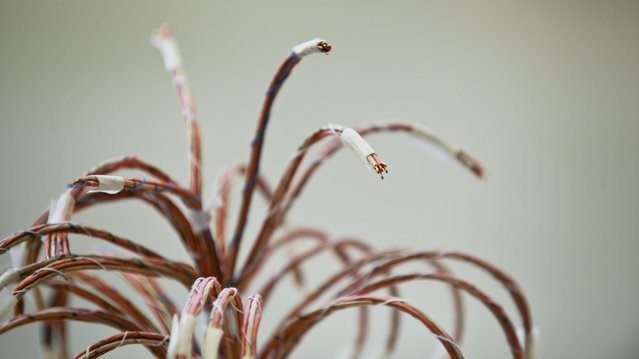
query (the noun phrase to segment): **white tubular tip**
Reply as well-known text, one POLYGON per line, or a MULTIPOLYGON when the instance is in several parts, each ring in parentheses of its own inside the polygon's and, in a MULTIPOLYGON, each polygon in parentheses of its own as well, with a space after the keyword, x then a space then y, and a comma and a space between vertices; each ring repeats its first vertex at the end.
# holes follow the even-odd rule
POLYGON ((0 320, 4 319, 5 316, 14 308, 17 303, 16 297, 7 288, 3 288, 0 292, 0 320))
POLYGON ((3 272, 0 276, 0 289, 4 288, 10 284, 15 282, 18 280, 20 272, 20 268, 10 268, 3 272))
POLYGON ((297 45, 292 49, 292 53, 299 57, 303 57, 315 53, 327 53, 331 51, 332 47, 325 41, 319 38, 314 39, 297 45))
POLYGON ((175 354, 178 356, 183 356, 186 358, 191 358, 192 348, 192 343, 196 322, 196 317, 186 314, 182 316, 179 322, 178 334, 177 335, 176 350, 175 354))
POLYGON ((167 26, 163 26, 154 33, 151 39, 151 45, 157 48, 160 52, 164 61, 165 69, 170 72, 182 67, 182 59, 177 44, 170 34, 167 26))
POLYGON ((348 147, 364 162, 367 167, 371 170, 373 169, 372 165, 367 158, 375 152, 372 148, 356 131, 351 128, 344 128, 341 133, 340 138, 342 144, 348 147))
POLYGON ((218 359, 218 350, 220 342, 224 333, 221 329, 210 326, 206 328, 204 335, 204 339, 202 351, 203 359, 218 359))
POLYGON ((88 191, 89 193, 96 192, 101 192, 109 194, 114 194, 118 193, 124 189, 125 183, 125 179, 119 176, 103 175, 96 175, 95 177, 98 182, 98 186, 88 191))
POLYGON ((351 149, 364 163, 368 169, 376 172, 383 180, 384 174, 388 172, 388 167, 380 158, 372 148, 356 131, 351 128, 344 128, 340 135, 340 139, 343 144, 351 149))
POLYGON ((167 358, 174 358, 176 354, 177 350, 177 345, 179 334, 179 318, 177 314, 173 314, 172 323, 167 352, 167 358))
POLYGON ((71 194, 71 190, 66 190, 68 191, 63 192, 57 200, 53 202, 51 206, 47 223, 49 224, 53 224, 65 222, 72 212, 75 204, 75 200, 71 194))

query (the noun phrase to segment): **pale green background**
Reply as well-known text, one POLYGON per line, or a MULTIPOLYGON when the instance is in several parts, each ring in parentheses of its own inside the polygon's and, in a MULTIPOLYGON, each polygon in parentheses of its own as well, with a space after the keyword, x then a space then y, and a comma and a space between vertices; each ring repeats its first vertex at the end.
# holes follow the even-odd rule
MULTIPOLYGON (((207 196, 211 196, 218 168, 246 157, 264 91, 276 67, 293 45, 320 35, 335 45, 333 54, 304 59, 278 97, 267 137, 263 169, 274 182, 303 136, 331 121, 346 125, 394 120, 422 122, 446 135, 482 159, 490 169, 487 181, 479 183, 457 166, 443 166, 401 136, 378 136, 370 139, 392 170, 382 183, 348 153, 339 154, 314 178, 296 207, 290 222, 320 226, 338 235, 360 235, 379 247, 459 248, 479 255, 508 270, 524 287, 541 333, 540 356, 546 358, 633 358, 639 349, 639 273, 637 236, 639 223, 639 1, 257 1, 141 2, 109 1, 0 1, 0 192, 2 237, 27 226, 70 181, 98 161, 118 155, 137 154, 186 181, 186 143, 177 100, 156 50, 149 46, 150 29, 168 21, 180 43, 202 122, 207 196)), ((79 215, 75 220, 102 226, 184 259, 176 238, 150 209, 130 203, 79 215)), ((483 307, 468 299, 470 318, 465 349, 469 358, 509 357, 499 326, 483 307)), ((315 330, 294 358, 331 358, 345 352, 353 335, 350 314, 343 314, 315 330)), ((39 356, 35 325, 0 337, 0 357, 39 356)), ((450 320, 444 287, 421 283, 406 294, 439 319, 450 320)), ((397 358, 423 357, 436 343, 407 319, 397 358)), ((95 325, 72 326, 73 354, 113 331, 95 325)), ((386 315, 377 321, 367 358, 380 346, 386 315)), ((114 357, 147 355, 143 348, 116 350, 114 357)), ((274 313, 293 302, 282 295, 270 307, 274 313)), ((312 271, 324 273, 333 262, 315 263, 312 271)), ((252 225, 260 223, 262 205, 252 211, 252 225)), ((182 301, 187 292, 175 288, 175 297, 182 301)), ((505 300, 497 286, 486 287, 505 300)), ((265 313, 265 334, 270 319, 265 313)))

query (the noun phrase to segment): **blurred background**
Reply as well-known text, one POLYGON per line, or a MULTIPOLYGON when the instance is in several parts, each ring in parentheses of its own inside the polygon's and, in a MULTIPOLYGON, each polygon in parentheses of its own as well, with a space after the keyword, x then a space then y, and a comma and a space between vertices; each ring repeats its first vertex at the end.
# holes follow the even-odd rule
MULTIPOLYGON (((457 164, 443 165, 402 134, 376 135, 369 140, 391 168, 383 183, 348 152, 339 153, 314 177, 291 213, 290 224, 322 227, 336 236, 357 236, 380 248, 460 249, 491 261, 518 279, 530 301, 535 322, 540 331, 539 356, 546 358, 632 358, 638 353, 639 313, 639 243, 639 1, 403 1, 259 1, 137 2, 25 1, 0 1, 0 192, 2 237, 29 226, 72 179, 102 160, 126 154, 137 155, 161 167, 185 183, 188 179, 186 137, 176 95, 156 49, 149 45, 150 30, 165 22, 170 23, 181 49, 199 113, 204 147, 205 194, 212 197, 217 172, 230 163, 246 160, 264 93, 273 73, 293 45, 320 36, 335 46, 330 56, 309 56, 296 68, 277 99, 267 135, 262 170, 274 183, 303 137, 323 124, 334 123, 350 126, 391 121, 420 122, 438 131, 482 160, 489 170, 486 181, 478 181, 457 164)), ((151 246, 178 259, 187 258, 172 231, 152 210, 133 202, 83 212, 73 220, 105 228, 151 246)), ((344 358, 355 334, 353 313, 338 314, 316 328, 292 357, 344 358)), ((469 318, 464 350, 469 358, 507 358, 510 354, 498 324, 480 304, 467 297, 469 318)), ((442 285, 419 283, 405 290, 406 296, 439 321, 451 322, 448 293, 442 285)), ((0 357, 39 357, 37 326, 28 326, 0 337, 0 357)), ((398 358, 424 357, 437 342, 408 318, 404 322, 398 358)), ((71 325, 72 354, 114 331, 95 325, 71 325)), ((263 334, 272 330, 277 315, 292 305, 293 285, 284 286, 265 312, 263 334)), ((374 308, 373 331, 364 357, 372 357, 383 343, 388 316, 385 308, 374 308)), ((463 265, 456 270, 505 302, 505 291, 463 265)), ((334 269, 330 257, 309 264, 308 279, 334 269)), ((112 352, 112 357, 148 356, 143 348, 129 347, 112 352)), ((252 209, 249 235, 263 219, 264 204, 252 209)), ((175 286, 174 298, 184 301, 188 292, 175 286)), ((98 242, 74 243, 71 248, 80 251, 98 242)), ((8 266, 8 256, 2 256, 0 264, 8 266)))

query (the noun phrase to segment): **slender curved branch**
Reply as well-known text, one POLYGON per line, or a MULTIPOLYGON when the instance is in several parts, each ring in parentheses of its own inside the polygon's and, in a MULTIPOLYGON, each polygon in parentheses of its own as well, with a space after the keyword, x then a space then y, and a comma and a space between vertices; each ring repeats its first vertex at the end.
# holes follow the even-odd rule
POLYGON ((134 191, 126 191, 115 194, 97 193, 88 193, 79 198, 76 202, 75 212, 97 203, 106 203, 110 201, 133 198, 142 200, 154 208, 167 219, 180 236, 183 244, 186 248, 188 253, 196 264, 198 273, 204 274, 206 273, 213 274, 218 272, 220 263, 216 261, 215 257, 208 257, 201 254, 206 253, 211 253, 216 250, 214 246, 214 242, 210 237, 210 230, 205 230, 199 233, 194 233, 194 229, 186 216, 179 207, 174 204, 169 198, 161 193, 144 190, 138 190, 134 191))
MULTIPOLYGON (((299 268, 300 264, 312 258, 317 255, 329 250, 333 250, 345 266, 349 264, 349 259, 346 255, 344 250, 348 247, 352 247, 366 254, 371 254, 371 248, 363 242, 352 239, 347 239, 339 241, 329 241, 326 234, 316 230, 302 228, 289 232, 287 236, 275 242, 269 252, 297 238, 298 235, 311 235, 311 237, 319 240, 320 244, 291 258, 281 270, 270 278, 258 292, 263 294, 264 297, 268 296, 283 277, 284 279, 289 272, 293 272, 299 268)), ((389 353, 394 350, 399 334, 400 318, 397 312, 392 312, 386 348, 389 353)), ((362 307, 360 311, 359 331, 355 341, 355 348, 356 353, 361 350, 367 338, 367 325, 368 319, 366 307, 362 307)), ((398 289, 390 286, 389 291, 391 296, 399 296, 398 289)), ((353 275, 358 274, 354 271, 353 275)))
POLYGON ((169 337, 168 335, 153 332, 135 331, 128 331, 116 334, 100 340, 94 343, 81 352, 76 355, 74 359, 91 359, 98 358, 118 348, 128 345, 133 345, 137 344, 146 346, 157 358, 165 358, 166 354, 166 348, 169 337))
MULTIPOLYGON (((131 177, 110 176, 98 175, 83 176, 73 180, 69 185, 75 189, 85 189, 91 191, 103 192, 113 194, 122 191, 126 191, 145 190, 153 192, 166 192, 178 196, 186 206, 191 207, 194 202, 201 201, 198 195, 194 195, 192 191, 170 182, 149 180, 131 177), (111 181, 116 180, 117 188, 110 188, 105 189, 105 178, 111 181)), ((114 183, 107 183, 112 187, 114 183)))
POLYGON ((113 304, 107 299, 98 294, 70 282, 53 282, 51 283, 47 283, 50 287, 70 293, 75 295, 83 299, 100 307, 107 312, 112 312, 119 315, 124 313, 120 308, 113 304))
POLYGON ((111 173, 121 169, 137 169, 154 177, 161 181, 168 183, 174 183, 177 187, 181 187, 180 183, 158 167, 147 162, 146 161, 135 156, 125 156, 119 158, 109 159, 97 165, 83 174, 83 176, 96 175, 103 175, 111 173))
POLYGON ((20 281, 12 290, 13 295, 18 299, 31 289, 46 281, 69 272, 74 272, 89 269, 96 269, 122 271, 132 273, 138 273, 150 276, 162 276, 176 280, 188 287, 194 282, 196 276, 194 270, 187 264, 154 259, 149 258, 144 260, 112 257, 86 255, 81 257, 66 257, 50 261, 45 261, 29 266, 29 272, 22 271, 20 276, 25 278, 20 281))
POLYGON ((161 259, 165 259, 160 254, 150 249, 135 242, 116 235, 110 232, 87 225, 83 225, 71 222, 65 222, 67 223, 47 224, 38 225, 16 233, 0 241, 0 255, 13 247, 18 245, 32 238, 37 238, 48 235, 52 233, 74 233, 104 240, 141 256, 161 259))
POLYGON ((301 263, 328 250, 333 250, 340 247, 352 247, 360 249, 364 251, 368 250, 368 246, 360 241, 352 239, 346 239, 333 242, 322 243, 293 257, 283 268, 268 279, 262 287, 258 291, 264 298, 268 299, 268 298, 275 287, 279 282, 279 280, 301 263))
POLYGON ((83 271, 78 271, 65 275, 69 277, 80 281, 92 287, 99 293, 103 294, 118 306, 118 311, 125 313, 136 321, 143 330, 152 331, 158 331, 157 327, 150 321, 150 319, 119 290, 115 287, 108 284, 103 280, 97 277, 83 271))
POLYGON ((514 359, 524 359, 524 353, 519 342, 515 329, 512 322, 503 308, 484 292, 469 282, 447 274, 429 274, 416 273, 404 275, 394 276, 375 282, 368 284, 347 295, 358 295, 367 294, 373 291, 406 282, 412 282, 418 280, 434 280, 444 282, 452 285, 463 290, 478 299, 493 315, 497 320, 501 326, 514 359))
POLYGON ((147 299, 147 304, 162 327, 164 333, 170 333, 171 317, 179 311, 165 291, 155 279, 144 276, 135 275, 126 273, 122 273, 124 277, 136 290, 140 294, 147 299))
POLYGON ((243 191, 244 193, 234 234, 229 244, 229 252, 227 258, 227 264, 226 273, 231 285, 234 285, 235 278, 233 278, 234 274, 236 261, 241 241, 243 237, 257 177, 259 174, 259 168, 264 139, 273 103, 280 89, 290 74, 293 69, 300 61, 302 57, 313 52, 321 52, 328 53, 332 47, 322 40, 319 40, 312 43, 304 43, 310 45, 300 51, 297 45, 290 54, 283 62, 278 69, 270 84, 266 94, 258 121, 255 136, 251 144, 251 155, 248 163, 247 174, 243 191))
POLYGON ((405 301, 393 297, 374 295, 354 295, 356 296, 343 297, 324 307, 298 317, 290 322, 280 331, 279 335, 266 343, 259 357, 266 358, 272 354, 276 358, 282 358, 286 357, 308 331, 316 324, 335 311, 347 309, 353 307, 376 305, 385 305, 397 310, 407 313, 422 323, 430 332, 434 334, 448 353, 451 358, 463 358, 463 355, 452 337, 438 324, 423 312, 405 301))
MULTIPOLYGON (((455 145, 453 145, 428 129, 421 125, 397 122, 385 123, 387 124, 365 126, 356 129, 359 134, 364 137, 373 134, 381 132, 406 132, 417 135, 417 137, 443 149, 453 156, 479 178, 483 178, 485 170, 482 164, 463 150, 455 145)), ((319 168, 324 162, 342 148, 343 144, 339 141, 335 140, 329 144, 321 151, 319 156, 309 166, 301 176, 300 180, 290 189, 288 198, 284 206, 284 211, 288 211, 292 203, 299 195, 310 178, 319 168)))
MULTIPOLYGON (((152 39, 152 44, 158 48, 164 58, 165 68, 171 75, 173 84, 175 85, 182 110, 183 115, 187 124, 187 138, 189 142, 190 166, 190 187, 193 194, 201 197, 202 190, 201 169, 201 146, 199 126, 196 115, 197 114, 182 62, 180 53, 176 43, 172 36, 168 25, 164 24, 159 28, 155 30, 152 39)), ((194 204, 194 208, 201 209, 201 200, 194 204)))
POLYGON ((531 351, 532 339, 532 318, 527 300, 519 286, 514 280, 503 271, 495 266, 475 256, 465 253, 457 251, 412 251, 388 260, 377 266, 358 280, 352 282, 350 286, 344 289, 341 293, 347 293, 357 288, 367 282, 375 275, 387 273, 394 267, 400 264, 415 260, 430 259, 441 259, 446 258, 459 260, 465 262, 485 271, 495 278, 509 293, 521 317, 526 335, 526 352, 531 351))
MULTIPOLYGON (((118 158, 110 159, 103 161, 87 171, 82 175, 103 175, 111 173, 121 169, 135 169, 140 170, 162 181, 179 185, 179 182, 174 179, 169 175, 157 167, 136 156, 124 156, 118 158)), ((35 262, 42 245, 41 241, 30 241, 25 254, 24 263, 31 263, 35 262)), ((49 216, 49 208, 46 208, 36 219, 31 226, 41 225, 46 223, 49 216)), ((72 192, 75 199, 80 193, 81 189, 73 189, 72 192)))
POLYGON ((65 320, 70 320, 105 324, 121 330, 139 331, 140 330, 136 324, 127 319, 111 313, 97 310, 89 310, 65 307, 53 307, 30 313, 14 317, 0 325, 0 334, 7 332, 21 326, 42 321, 65 320))
MULTIPOLYGON (((337 126, 331 125, 326 128, 321 128, 309 136, 300 146, 283 174, 271 200, 267 217, 264 221, 256 240, 247 259, 245 267, 251 265, 260 255, 274 232, 283 221, 286 214, 290 208, 293 200, 299 196, 303 187, 322 162, 343 147, 342 141, 336 140, 329 144, 321 153, 319 158, 312 163, 295 186, 290 187, 294 177, 308 149, 322 139, 332 134, 336 134, 342 130, 337 126)), ((420 125, 397 123, 391 123, 383 125, 374 125, 356 130, 361 136, 384 131, 402 131, 411 133, 440 147, 448 152, 480 178, 482 178, 485 171, 480 162, 458 147, 448 142, 432 131, 420 125)), ((243 268, 241 277, 245 277, 247 268, 243 268)))

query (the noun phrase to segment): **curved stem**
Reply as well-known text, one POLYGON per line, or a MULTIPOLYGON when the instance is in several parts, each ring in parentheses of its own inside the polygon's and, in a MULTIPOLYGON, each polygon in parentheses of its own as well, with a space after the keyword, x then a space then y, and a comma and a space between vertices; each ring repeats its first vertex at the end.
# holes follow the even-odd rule
POLYGON ((367 294, 373 291, 406 282, 412 282, 418 280, 433 280, 445 282, 463 290, 478 299, 490 311, 500 324, 505 335, 514 359, 524 359, 524 353, 518 340, 516 332, 512 322, 503 308, 484 292, 475 286, 468 282, 453 276, 445 274, 424 274, 419 273, 394 276, 371 283, 348 294, 349 295, 358 294, 356 295, 367 294))
POLYGON ((303 262, 328 250, 334 250, 342 247, 352 247, 357 248, 365 252, 368 251, 368 246, 359 241, 351 239, 342 240, 333 242, 322 243, 293 257, 286 265, 271 277, 258 291, 265 298, 269 297, 274 288, 287 273, 291 271, 303 262))
POLYGON ((147 304, 162 327, 164 333, 170 333, 171 317, 179 311, 173 302, 164 290, 155 279, 144 276, 135 275, 127 273, 122 273, 124 277, 129 283, 139 293, 147 299, 147 304))
MULTIPOLYGON (((364 243, 353 239, 347 239, 339 241, 329 241, 327 235, 321 231, 305 228, 293 230, 280 240, 274 243, 268 251, 267 256, 275 249, 280 247, 291 241, 302 237, 297 236, 306 236, 318 240, 320 244, 292 258, 281 270, 268 280, 259 292, 265 296, 270 295, 276 284, 290 272, 296 271, 302 263, 327 250, 334 250, 337 256, 346 267, 349 264, 350 260, 345 251, 346 247, 352 247, 366 254, 371 254, 371 248, 364 243)), ((389 332, 386 349, 389 354, 394 350, 399 334, 400 318, 397 312, 391 313, 391 323, 389 326, 389 332)), ((361 307, 360 314, 359 331, 355 343, 355 351, 360 352, 367 338, 367 325, 368 319, 366 307, 361 307)), ((391 296, 399 296, 398 289, 390 286, 389 291, 391 296)), ((314 292, 311 296, 315 294, 319 295, 322 292, 314 292)), ((358 272, 354 271, 352 275, 356 276, 358 272)), ((310 299, 308 297, 302 302, 306 302, 310 299)))
POLYGON ((76 203, 75 212, 97 203, 103 203, 111 201, 133 198, 140 199, 149 204, 165 217, 178 233, 189 255, 196 264, 198 273, 202 274, 209 273, 210 276, 218 272, 220 263, 216 261, 215 256, 211 257, 203 255, 205 253, 211 253, 215 252, 214 244, 212 239, 206 239, 210 234, 210 230, 205 230, 199 233, 195 233, 191 224, 180 208, 176 205, 166 196, 161 193, 141 189, 134 191, 126 191, 115 194, 97 193, 88 193, 80 197, 76 203))
POLYGON ((248 163, 247 174, 243 191, 242 201, 234 234, 229 244, 227 259, 227 265, 226 272, 227 278, 224 282, 230 280, 232 286, 235 279, 232 278, 235 268, 235 264, 239 250, 240 245, 247 222, 256 180, 259 173, 259 168, 265 134, 270 116, 272 105, 281 87, 295 66, 299 62, 301 58, 293 53, 291 53, 280 66, 275 75, 266 93, 254 138, 251 144, 251 155, 248 163))
POLYGON ((267 90, 258 121, 255 136, 251 144, 251 155, 248 162, 247 175, 243 191, 244 193, 234 234, 229 245, 229 251, 226 271, 227 275, 225 282, 229 282, 234 285, 236 278, 235 267, 240 245, 246 225, 256 181, 259 174, 259 168, 264 139, 273 103, 282 86, 294 68, 300 61, 302 57, 314 53, 327 53, 331 51, 331 45, 320 39, 315 39, 295 46, 292 50, 288 57, 284 60, 276 72, 267 90))
POLYGON ((285 358, 295 346, 308 331, 317 323, 335 311, 356 307, 375 305, 385 305, 397 310, 407 313, 419 321, 433 333, 447 351, 451 358, 463 358, 463 355, 452 337, 438 324, 427 315, 412 305, 396 298, 386 296, 370 295, 357 295, 341 298, 329 305, 306 314, 297 318, 286 325, 280 332, 280 334, 267 343, 260 354, 260 358, 267 358, 271 353, 276 358, 285 358))
POLYGON ((71 278, 79 280, 95 289, 98 293, 102 293, 114 303, 118 306, 118 311, 125 313, 136 321, 140 325, 142 329, 150 331, 158 331, 157 327, 152 323, 146 315, 123 294, 123 292, 105 282, 97 277, 83 271, 77 271, 70 274, 71 278))
POLYGON ((73 233, 87 236, 104 240, 141 256, 161 259, 165 258, 154 251, 125 238, 115 235, 110 232, 92 227, 87 225, 82 225, 70 222, 64 223, 38 225, 16 233, 0 241, 0 254, 1 254, 31 238, 37 238, 48 235, 52 233, 73 233))
POLYGON ((91 359, 98 358, 120 347, 137 344, 144 345, 158 358, 165 358, 166 354, 166 347, 168 339, 168 335, 153 332, 135 331, 128 331, 116 334, 100 340, 91 345, 81 352, 76 355, 74 359, 91 359))
POLYGON ((21 326, 42 321, 63 320, 70 320, 105 324, 121 330, 127 330, 136 331, 140 330, 137 325, 127 319, 111 313, 97 310, 89 310, 65 307, 55 307, 45 309, 35 312, 14 317, 8 321, 0 324, 0 334, 1 334, 21 326))
POLYGON ((348 287, 343 290, 342 293, 347 293, 359 287, 370 280, 372 276, 387 273, 394 267, 407 262, 415 260, 428 259, 441 259, 446 258, 459 260, 475 266, 485 271, 495 278, 509 293, 521 317, 526 335, 526 352, 532 343, 532 318, 527 300, 518 284, 509 276, 505 272, 493 265, 477 257, 462 252, 454 251, 447 252, 445 251, 413 251, 388 259, 383 263, 378 265, 366 275, 362 276, 348 287))
POLYGON ((98 294, 92 292, 72 283, 66 282, 55 282, 53 283, 48 283, 48 287, 49 286, 58 290, 62 290, 75 295, 79 297, 100 307, 107 312, 112 312, 118 314, 122 314, 122 310, 98 294))
MULTIPOLYGON (((460 163, 468 168, 481 179, 485 171, 481 163, 456 146, 450 144, 439 136, 426 132, 424 126, 398 122, 393 122, 379 125, 372 125, 360 127, 355 130, 363 137, 380 132, 407 132, 415 135, 420 139, 427 141, 436 146, 443 147, 447 150, 453 151, 451 155, 455 157, 460 163)), ((279 207, 282 212, 281 216, 284 217, 289 210, 296 198, 298 198, 308 181, 324 162, 342 148, 343 144, 340 141, 336 140, 325 146, 318 156, 300 176, 300 179, 289 190, 285 203, 281 204, 279 207)))
MULTIPOLYGON (((160 50, 163 57, 166 69, 171 74, 172 82, 176 88, 182 112, 187 125, 187 138, 189 142, 190 176, 190 188, 192 193, 200 198, 202 192, 201 169, 201 146, 200 141, 199 126, 196 115, 197 113, 186 75, 177 44, 173 38, 169 27, 166 24, 155 30, 152 39, 152 44, 160 50)), ((194 204, 194 209, 201 209, 201 200, 194 204)))
MULTIPOLYGON (((84 173, 83 176, 94 175, 103 175, 111 173, 121 169, 138 169, 162 181, 179 185, 179 182, 174 179, 169 175, 157 167, 136 156, 126 156, 107 160, 98 164, 84 173)), ((24 261, 25 264, 35 262, 42 245, 41 241, 30 241, 29 245, 27 246, 24 261)), ((33 226, 45 224, 49 215, 49 210, 47 207, 33 223, 33 226)), ((75 198, 79 195, 81 189, 74 189, 72 192, 75 198)))
POLYGON ((17 298, 21 298, 26 292, 42 283, 58 276, 62 276, 66 273, 89 269, 97 269, 122 271, 132 273, 139 273, 151 276, 162 276, 173 279, 189 287, 195 279, 195 273, 191 267, 183 263, 173 262, 148 258, 144 260, 136 259, 127 259, 115 257, 96 256, 86 255, 75 257, 65 257, 61 259, 40 262, 28 267, 28 271, 26 270, 21 271, 20 277, 24 278, 12 289, 13 295, 17 298))
POLYGON ((333 133, 331 129, 322 128, 316 131, 303 141, 295 155, 291 160, 287 168, 281 177, 270 201, 268 214, 261 227, 256 240, 252 247, 248 257, 244 266, 241 270, 241 274, 234 284, 240 289, 244 288, 245 284, 244 282, 252 277, 256 262, 259 262, 265 248, 269 239, 279 223, 282 223, 279 206, 291 182, 309 147, 333 133))
POLYGON ((161 181, 168 183, 172 183, 181 188, 178 181, 159 168, 135 156, 125 156, 120 158, 110 159, 105 161, 97 165, 83 174, 83 176, 96 175, 103 175, 111 173, 121 169, 138 169, 156 178, 161 181))
MULTIPOLYGON (((264 221, 246 262, 246 266, 251 265, 261 255, 264 248, 274 232, 283 221, 292 203, 299 195, 311 176, 325 160, 343 147, 343 143, 338 140, 332 142, 320 153, 320 157, 314 161, 304 173, 296 185, 291 187, 292 181, 309 147, 318 142, 325 137, 342 131, 339 127, 330 126, 326 128, 321 128, 310 136, 299 146, 298 150, 283 174, 271 200, 267 217, 264 221)), ((400 131, 412 133, 420 138, 446 150, 462 164, 467 167, 480 178, 483 176, 484 170, 482 165, 467 153, 456 146, 451 144, 425 127, 411 124, 399 123, 390 123, 382 125, 374 125, 357 129, 357 133, 362 136, 378 132, 387 131, 391 132, 400 131)), ((246 268, 242 268, 241 278, 250 277, 246 272, 246 268)))
MULTIPOLYGON (((170 182, 148 180, 130 177, 131 178, 119 177, 122 182, 122 187, 119 191, 128 191, 145 190, 153 192, 167 192, 178 196, 186 206, 191 207, 197 202, 201 201, 198 195, 194 195, 193 192, 174 183, 170 182)), ((70 185, 74 188, 100 191, 100 180, 105 176, 97 175, 89 175, 74 179, 70 185)))

